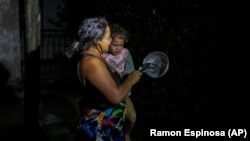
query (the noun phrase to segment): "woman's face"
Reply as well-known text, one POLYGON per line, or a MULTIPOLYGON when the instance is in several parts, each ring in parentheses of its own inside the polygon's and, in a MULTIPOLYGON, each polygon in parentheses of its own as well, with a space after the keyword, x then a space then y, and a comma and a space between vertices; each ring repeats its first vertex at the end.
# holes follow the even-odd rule
POLYGON ((113 38, 112 42, 111 42, 109 50, 111 54, 112 53, 113 55, 117 55, 120 54, 124 46, 124 39, 123 39, 116 37, 114 38, 113 38))
POLYGON ((109 26, 107 26, 105 32, 104 38, 98 42, 101 44, 102 51, 105 52, 103 53, 108 52, 110 44, 112 40, 110 36, 110 30, 109 26))

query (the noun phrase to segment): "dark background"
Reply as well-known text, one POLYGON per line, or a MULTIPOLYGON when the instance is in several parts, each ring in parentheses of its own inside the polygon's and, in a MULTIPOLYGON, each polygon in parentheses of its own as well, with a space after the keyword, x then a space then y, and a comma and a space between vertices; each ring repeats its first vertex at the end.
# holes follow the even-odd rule
MULTIPOLYGON (((240 85, 234 77, 233 57, 231 56, 233 52, 233 45, 229 42, 235 28, 230 9, 232 5, 228 2, 224 2, 188 0, 147 1, 139 0, 117 1, 101 0, 89 1, 88 4, 82 1, 72 1, 65 0, 66 8, 58 12, 59 21, 49 21, 52 23, 75 32, 78 30, 79 25, 83 18, 94 16, 105 16, 110 23, 115 22, 124 26, 130 33, 130 41, 126 46, 131 50, 136 67, 140 66, 144 57, 149 53, 156 50, 164 52, 169 56, 170 62, 170 67, 166 75, 158 79, 154 79, 143 76, 142 80, 133 89, 133 93, 132 98, 135 104, 138 114, 138 123, 145 119, 145 125, 152 124, 152 126, 162 125, 163 126, 171 124, 181 126, 187 124, 204 126, 202 125, 208 123, 218 127, 226 121, 231 119, 232 124, 238 122, 244 114, 239 112, 241 107, 238 104, 238 96, 241 92, 238 85, 240 85), (62 21, 69 24, 66 26, 61 25, 62 21)), ((42 9, 46 10, 46 6, 42 9)))
MULTIPOLYGON (((164 52, 168 55, 170 62, 169 70, 162 78, 154 79, 144 75, 139 83, 133 87, 131 97, 134 103, 137 113, 137 122, 132 134, 132 139, 144 140, 149 136, 148 129, 152 128, 170 130, 190 128, 199 129, 203 128, 217 130, 237 127, 245 128, 247 119, 246 106, 246 93, 243 88, 243 84, 244 74, 237 71, 242 67, 235 60, 237 54, 232 37, 236 28, 231 10, 232 4, 227 2, 188 0, 156 0, 152 1, 136 0, 119 1, 105 0, 84 1, 68 0, 62 0, 66 7, 58 7, 58 11, 57 15, 59 20, 50 20, 46 22, 71 32, 76 33, 83 18, 95 16, 105 16, 110 23, 118 23, 125 27, 130 33, 130 40, 126 47, 129 48, 134 60, 135 67, 138 68, 147 54, 156 50, 164 52)), ((48 99, 53 99, 56 92, 59 96, 62 91, 71 93, 76 92, 79 86, 74 71, 74 60, 67 60, 72 63, 67 67, 72 67, 72 72, 64 74, 65 78, 63 77, 53 79, 53 83, 44 80, 40 87, 49 91, 47 95, 48 99)), ((49 10, 43 4, 41 10, 49 10)), ((53 125, 60 127, 60 124, 53 125)), ((54 137, 49 140, 56 140, 54 137)), ((55 130, 54 135, 58 134, 55 130)))

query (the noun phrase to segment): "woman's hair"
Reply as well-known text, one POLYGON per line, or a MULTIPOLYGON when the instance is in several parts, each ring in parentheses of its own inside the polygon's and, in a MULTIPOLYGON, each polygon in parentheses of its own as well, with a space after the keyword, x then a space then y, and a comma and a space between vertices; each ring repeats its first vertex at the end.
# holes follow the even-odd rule
POLYGON ((124 39, 125 42, 128 42, 129 34, 123 27, 119 25, 114 23, 115 24, 112 24, 110 25, 111 37, 113 40, 116 36, 117 37, 121 39, 124 39))
POLYGON ((106 26, 107 28, 108 24, 107 20, 103 17, 94 17, 92 18, 87 18, 83 20, 80 26, 78 31, 76 40, 74 40, 72 44, 66 49, 65 54, 66 56, 70 58, 74 55, 86 50, 92 46, 98 46, 98 41, 103 39, 103 38, 105 34, 106 26))

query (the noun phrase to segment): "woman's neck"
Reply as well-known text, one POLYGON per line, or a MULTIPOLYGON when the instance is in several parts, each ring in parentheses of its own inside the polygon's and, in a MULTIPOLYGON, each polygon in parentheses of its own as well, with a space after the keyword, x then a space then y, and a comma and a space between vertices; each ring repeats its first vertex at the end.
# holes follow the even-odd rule
POLYGON ((98 57, 101 57, 101 54, 99 50, 95 47, 92 47, 87 50, 83 52, 88 53, 89 53, 94 55, 98 57))

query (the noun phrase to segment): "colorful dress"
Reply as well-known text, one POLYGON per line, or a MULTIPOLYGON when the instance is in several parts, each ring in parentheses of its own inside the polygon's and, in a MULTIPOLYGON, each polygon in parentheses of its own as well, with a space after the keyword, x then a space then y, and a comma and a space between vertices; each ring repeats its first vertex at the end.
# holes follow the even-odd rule
MULTIPOLYGON (((125 101, 117 105, 112 104, 108 101, 105 98, 101 92, 94 87, 90 82, 86 81, 86 84, 83 91, 82 97, 84 101, 80 107, 79 107, 81 111, 80 111, 82 116, 80 120, 79 127, 82 138, 85 141, 124 141, 124 138, 123 127, 126 111, 126 105, 125 101)), ((119 85, 123 82, 122 81, 118 73, 114 72, 113 73, 107 65, 107 68, 109 71, 111 75, 117 84, 119 85)), ((83 58, 85 56, 91 55, 89 54, 84 54, 83 58)))

